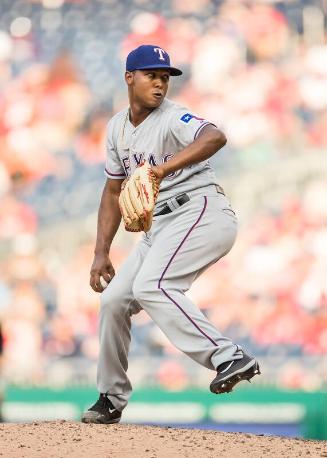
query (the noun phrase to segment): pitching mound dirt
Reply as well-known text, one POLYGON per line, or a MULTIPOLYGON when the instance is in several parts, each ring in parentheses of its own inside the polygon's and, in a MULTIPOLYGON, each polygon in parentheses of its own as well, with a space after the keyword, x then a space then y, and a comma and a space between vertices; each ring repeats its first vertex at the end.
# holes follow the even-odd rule
POLYGON ((227 433, 190 429, 180 429, 145 426, 139 426, 123 424, 117 425, 92 425, 63 421, 39 422, 29 424, 0 424, 0 456, 14 458, 34 457, 43 458, 110 458, 173 458, 185 457, 210 458, 222 458, 247 457, 252 458, 267 457, 327 457, 327 442, 313 441, 238 433, 227 433))

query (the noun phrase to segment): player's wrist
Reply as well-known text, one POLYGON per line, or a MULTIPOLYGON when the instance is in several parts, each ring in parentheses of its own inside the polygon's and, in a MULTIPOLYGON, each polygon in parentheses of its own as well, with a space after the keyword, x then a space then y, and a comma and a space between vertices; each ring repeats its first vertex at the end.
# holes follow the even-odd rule
POLYGON ((154 166, 153 165, 152 170, 156 176, 160 181, 166 176, 168 175, 165 172, 163 164, 162 166, 154 166))
POLYGON ((110 249, 110 245, 106 244, 107 245, 96 246, 94 250, 94 254, 95 256, 99 256, 103 255, 104 256, 108 256, 109 254, 110 249))

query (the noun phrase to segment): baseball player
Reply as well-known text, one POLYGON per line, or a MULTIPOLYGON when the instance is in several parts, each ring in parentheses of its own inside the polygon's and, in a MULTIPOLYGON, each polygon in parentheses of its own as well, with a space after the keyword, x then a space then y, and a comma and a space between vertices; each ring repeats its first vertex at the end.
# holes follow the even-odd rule
POLYGON ((99 325, 100 347, 97 376, 98 400, 82 417, 82 421, 88 423, 118 423, 133 389, 127 375, 129 349, 131 337, 131 316, 144 309, 175 346, 202 366, 217 372, 209 388, 214 393, 229 392, 240 380, 248 380, 260 372, 258 362, 217 330, 185 294, 199 275, 229 252, 234 243, 237 231, 237 218, 216 178, 208 159, 226 144, 225 135, 212 123, 193 114, 190 110, 165 98, 171 76, 181 75, 182 71, 171 66, 167 52, 158 46, 144 45, 133 50, 127 57, 125 79, 128 89, 129 107, 116 114, 109 122, 107 133, 106 182, 100 203, 94 261, 91 270, 90 284, 94 291, 101 293, 100 321, 99 325), (131 175, 143 160, 148 162, 160 185, 151 228, 144 235, 116 274, 110 259, 110 248, 121 221, 121 215, 118 203, 123 181, 131 175))

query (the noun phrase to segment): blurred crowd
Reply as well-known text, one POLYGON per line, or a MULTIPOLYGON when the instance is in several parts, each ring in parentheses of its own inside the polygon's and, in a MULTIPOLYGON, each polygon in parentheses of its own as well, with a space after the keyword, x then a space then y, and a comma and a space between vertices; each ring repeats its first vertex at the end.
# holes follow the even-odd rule
MULTIPOLYGON (((124 76, 124 59, 130 50, 143 43, 156 44, 168 50, 175 66, 183 68, 184 75, 172 82, 169 96, 219 126, 227 134, 228 146, 212 160, 218 176, 241 216, 237 242, 231 253, 201 277, 188 293, 220 330, 267 363, 266 381, 293 388, 318 389, 327 381, 327 369, 321 358, 327 351, 327 189, 325 152, 327 147, 327 78, 326 1, 281 2, 197 0, 124 0, 3 0, 0 5, 0 316, 4 339, 2 372, 10 383, 45 383, 93 382, 98 349, 97 324, 99 297, 89 286, 89 271, 93 256, 97 210, 104 181, 105 129, 108 118, 127 104, 124 76), (242 193, 236 191, 240 182, 245 183, 242 193)), ((204 382, 195 367, 184 360, 143 312, 134 318, 131 371, 136 383, 159 383, 168 388, 178 388, 204 382)), ((138 238, 119 230, 112 255, 116 270, 138 238)))

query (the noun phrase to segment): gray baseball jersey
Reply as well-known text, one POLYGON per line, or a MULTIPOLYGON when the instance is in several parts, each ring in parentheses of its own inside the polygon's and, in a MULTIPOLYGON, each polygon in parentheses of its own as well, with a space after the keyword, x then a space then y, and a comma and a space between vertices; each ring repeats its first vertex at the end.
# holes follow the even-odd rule
MULTIPOLYGON (((135 128, 130 121, 127 108, 116 114, 109 122, 107 132, 107 152, 105 173, 108 178, 115 179, 122 179, 132 174, 140 162, 145 159, 153 166, 162 164, 167 161, 197 138, 203 128, 212 123, 193 114, 186 108, 165 98, 162 104, 151 113, 142 123, 135 128)), ((208 160, 207 160, 175 172, 165 178, 161 183, 157 205, 179 194, 207 186, 216 183, 216 176, 208 160)))
MULTIPOLYGON (((161 182, 158 203, 166 201, 172 212, 155 217, 150 231, 145 233, 101 295, 100 322, 100 350, 98 366, 97 385, 99 392, 106 393, 114 406, 120 411, 126 406, 132 389, 127 373, 129 348, 131 337, 131 316, 143 308, 175 346, 203 366, 214 370, 223 362, 242 358, 241 348, 219 332, 185 294, 195 279, 231 249, 237 233, 237 220, 226 196, 217 192, 216 177, 208 161, 203 161, 172 174, 161 182), (186 192, 190 200, 181 206, 173 205, 174 197, 186 192)), ((168 160, 192 142, 206 125, 211 123, 192 114, 185 108, 167 99, 136 128, 130 123, 127 108, 113 117, 108 125, 106 175, 113 179, 122 179, 130 175, 144 158, 152 165, 158 165, 168 160)))

